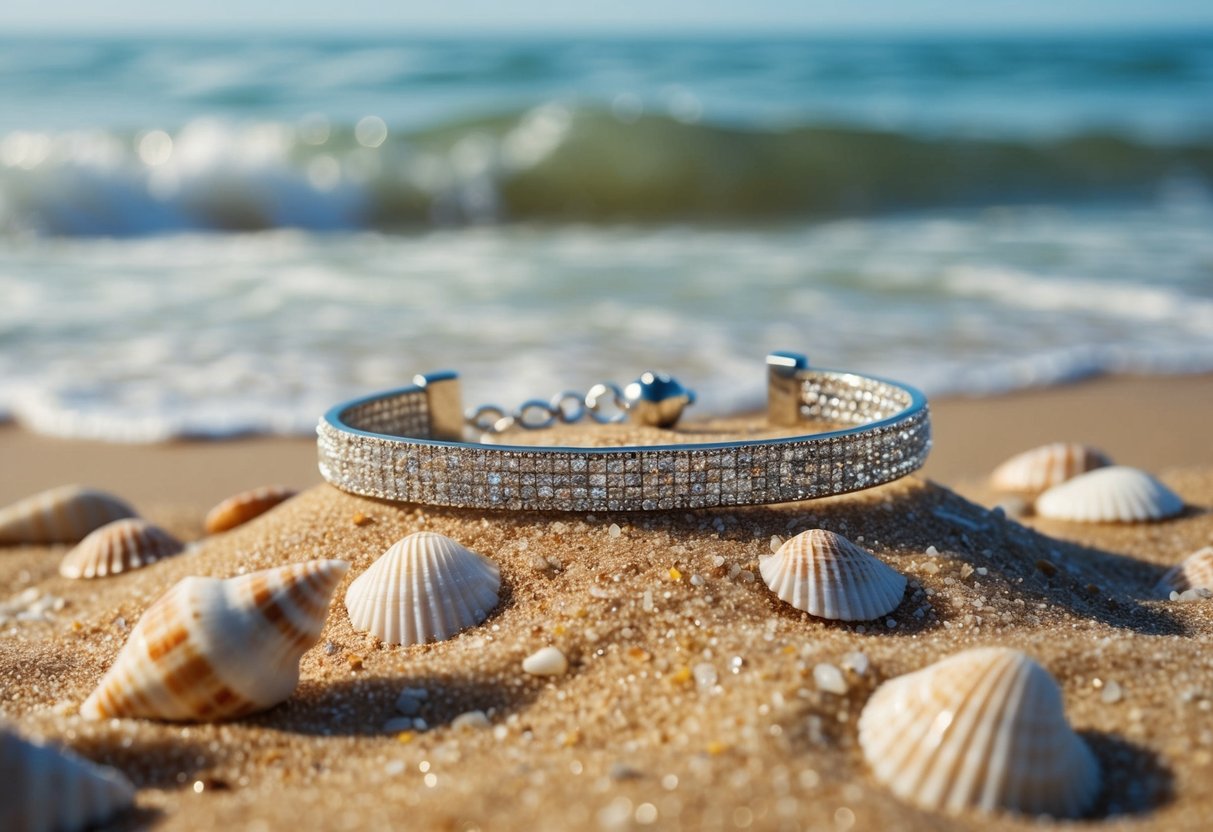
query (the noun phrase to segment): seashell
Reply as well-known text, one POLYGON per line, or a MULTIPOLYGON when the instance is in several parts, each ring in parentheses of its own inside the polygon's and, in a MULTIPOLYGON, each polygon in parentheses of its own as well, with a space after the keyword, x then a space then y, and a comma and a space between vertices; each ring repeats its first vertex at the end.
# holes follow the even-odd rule
POLYGON ((990 812, 1001 809, 1031 815, 1077 817, 1092 806, 1100 786, 1099 766, 1092 752, 1067 722, 1060 690, 1050 674, 1021 651, 992 647, 963 651, 920 670, 889 680, 875 691, 859 716, 859 744, 876 778, 898 796, 926 809, 956 812, 970 808, 990 812))
POLYGON ((1038 447, 1013 456, 997 467, 992 473, 990 479, 992 487, 998 491, 1037 494, 1088 471, 1111 465, 1111 460, 1100 451, 1082 444, 1058 442, 1038 447))
POLYGON ((772 555, 761 561, 760 570, 764 581, 780 599, 799 609, 821 618, 850 621, 865 621, 887 614, 901 603, 907 579, 867 551, 841 536, 827 530, 812 529, 789 539, 772 555))
POLYGON ((126 777, 116 769, 95 764, 68 750, 24 739, 0 725, 0 781, 3 785, 4 800, 0 800, 0 828, 10 832, 71 832, 100 824, 134 805, 135 789, 126 777))
POLYGON ((246 715, 275 705, 289 697, 298 683, 300 658, 320 637, 333 592, 350 565, 341 560, 313 560, 231 578, 186 577, 144 612, 116 660, 81 708, 84 718, 137 717, 179 721, 218 720, 246 715))
POLYGON ((1202 589, 1213 591, 1213 545, 1201 549, 1185 558, 1182 562, 1166 572, 1155 587, 1156 594, 1165 599, 1170 598, 1172 592, 1182 594, 1189 591, 1202 589))
POLYGON ((205 529, 208 534, 215 534, 229 530, 245 523, 266 512, 297 494, 296 490, 282 486, 268 486, 240 493, 221 502, 208 512, 204 521, 205 529))
POLYGON ((497 604, 500 581, 499 569, 493 561, 469 550, 450 538, 431 532, 419 532, 407 536, 392 546, 349 586, 344 600, 352 625, 391 644, 408 645, 449 638, 462 630, 480 624, 497 604))
POLYGON ((0 510, 0 544, 32 544, 77 543, 94 530, 115 520, 137 516, 134 510, 120 499, 106 493, 77 485, 68 485, 48 490, 27 498, 0 510))
POLYGON ((1129 522, 1164 519, 1179 514, 1184 508, 1183 500, 1147 473, 1127 466, 1111 466, 1086 473, 1050 489, 1038 497, 1035 503, 1035 511, 1038 516, 1054 519, 1085 522, 1129 522))
POLYGON ((66 555, 59 568, 60 575, 69 578, 97 578, 137 569, 181 552, 184 548, 183 544, 167 532, 141 519, 131 518, 112 522, 91 533, 66 555))
POLYGON ((522 663, 522 670, 528 674, 539 676, 560 676, 568 671, 568 661, 564 653, 554 646, 547 646, 526 657, 522 663))

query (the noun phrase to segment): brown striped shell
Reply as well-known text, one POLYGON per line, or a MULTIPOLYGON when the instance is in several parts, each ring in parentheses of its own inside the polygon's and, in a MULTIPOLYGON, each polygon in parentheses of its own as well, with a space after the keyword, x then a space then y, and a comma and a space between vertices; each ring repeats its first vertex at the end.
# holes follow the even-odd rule
POLYGON ((1010 458, 996 468, 990 478, 992 487, 999 491, 1027 494, 1038 494, 1056 485, 1088 471, 1111 465, 1111 460, 1099 450, 1077 443, 1057 442, 1028 450, 1010 458))
POLYGON ((135 789, 126 777, 116 769, 95 764, 68 750, 23 739, 6 727, 0 725, 0 828, 6 832, 71 832, 95 827, 134 805, 135 789))
POLYGON ((229 530, 245 523, 266 512, 296 495, 296 490, 282 486, 266 486, 237 494, 221 502, 209 511, 205 519, 205 529, 208 534, 215 534, 229 530))
POLYGON ((1165 573, 1156 586, 1156 594, 1165 599, 1170 598, 1172 592, 1181 594, 1193 589, 1202 589, 1213 591, 1213 545, 1201 549, 1188 556, 1180 563, 1165 573))
POLYGON ((67 485, 45 491, 27 498, 0 510, 0 544, 32 544, 77 543, 92 531, 115 520, 136 516, 134 510, 122 500, 103 492, 77 485, 67 485))
POLYGON ((65 556, 59 567, 61 576, 74 579, 103 577, 137 569, 181 552, 184 547, 182 543, 162 529, 138 518, 131 518, 112 522, 91 533, 65 556))
POLYGON ((239 717, 274 706, 289 697, 298 683, 300 657, 319 639, 333 593, 350 564, 339 560, 314 560, 227 579, 187 576, 145 611, 112 666, 80 709, 85 718, 138 717, 176 721, 203 721, 239 717))
POLYGON ((856 544, 838 534, 822 529, 812 529, 787 540, 774 554, 760 562, 760 571, 769 588, 782 600, 817 617, 836 620, 863 621, 880 617, 894 610, 901 602, 907 582, 905 577, 856 544))

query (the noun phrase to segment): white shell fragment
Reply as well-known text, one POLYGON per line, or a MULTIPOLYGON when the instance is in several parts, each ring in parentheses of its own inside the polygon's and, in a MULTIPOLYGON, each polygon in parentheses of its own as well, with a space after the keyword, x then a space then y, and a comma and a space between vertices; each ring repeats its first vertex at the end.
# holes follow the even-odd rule
POLYGON ((1099 766, 1092 752, 1066 721, 1060 689, 1048 672, 1026 655, 1016 650, 994 647, 963 651, 918 671, 889 680, 873 693, 859 719, 859 743, 876 779, 900 797, 926 809, 956 812, 972 808, 987 812, 1005 810, 1030 815, 1078 817, 1093 805, 1100 786, 1099 766))
POLYGON ((1182 513, 1184 506, 1182 499, 1144 471, 1124 466, 1111 466, 1092 471, 1049 489, 1036 500, 1035 511, 1037 515, 1052 519, 1085 522, 1134 522, 1164 519, 1182 513))
POLYGON ((568 662, 566 657, 557 647, 547 646, 535 652, 523 660, 522 665, 523 671, 531 675, 542 676, 557 676, 565 674, 568 669, 568 662))
POLYGON ((1213 546, 1203 548, 1190 555, 1179 564, 1166 572, 1155 587, 1156 594, 1163 599, 1171 598, 1172 592, 1181 595, 1192 593, 1189 597, 1202 595, 1199 590, 1213 591, 1213 546))
POLYGON ((0 544, 32 544, 77 543, 94 530, 115 520, 136 516, 134 510, 122 500, 103 492, 77 485, 68 485, 41 492, 0 510, 0 544))
POLYGON ((991 474, 991 486, 998 491, 1031 494, 1037 494, 1088 471, 1111 465, 1111 460, 1099 450, 1077 443, 1058 442, 1038 447, 1013 456, 997 467, 991 474))
POLYGON ((782 600, 799 609, 821 618, 849 621, 866 621, 885 615, 901 604, 907 579, 867 551, 841 536, 827 530, 812 529, 790 539, 774 554, 761 561, 760 571, 769 588, 782 600))
POLYGON ((67 750, 23 739, 4 726, 0 726, 0 821, 0 828, 8 832, 71 832, 93 827, 106 821, 134 805, 135 789, 125 776, 115 769, 95 764, 67 750))
POLYGON ((137 623, 114 663, 80 710, 85 718, 138 717, 177 721, 216 720, 242 716, 274 706, 289 697, 298 683, 300 658, 320 637, 333 593, 350 564, 339 560, 313 560, 231 578, 186 577, 150 606, 137 623))
POLYGON ((184 545, 167 532, 141 519, 131 518, 112 522, 94 531, 66 555, 59 568, 61 576, 74 579, 102 577, 136 569, 181 552, 184 545))
POLYGON ((482 622, 497 604, 500 585, 499 568, 493 561, 469 550, 450 538, 431 532, 418 532, 407 536, 392 546, 350 585, 345 596, 345 604, 354 628, 369 633, 390 644, 409 645, 445 639, 482 622))

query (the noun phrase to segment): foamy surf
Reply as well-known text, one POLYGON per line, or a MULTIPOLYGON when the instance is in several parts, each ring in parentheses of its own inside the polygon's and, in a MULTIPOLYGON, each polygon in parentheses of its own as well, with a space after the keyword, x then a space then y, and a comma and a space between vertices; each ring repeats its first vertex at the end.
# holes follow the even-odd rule
POLYGON ((1206 273, 1213 256, 1213 210, 1186 203, 1155 206, 1096 210, 1008 209, 785 225, 775 229, 713 229, 689 226, 487 227, 406 234, 277 232, 253 234, 160 236, 134 240, 29 238, 0 249, 0 333, 0 409, 38 433, 124 441, 251 433, 309 434, 323 409, 343 398, 408 382, 416 371, 453 367, 463 372, 468 402, 507 405, 604 380, 626 381, 645 369, 668 369, 700 392, 698 412, 727 413, 762 403, 762 357, 769 347, 803 348, 816 363, 905 378, 934 394, 986 394, 1112 372, 1199 372, 1213 369, 1213 304, 1206 273))
POLYGON ((40 132, 19 130, 0 135, 0 229, 70 236, 132 236, 191 231, 312 230, 415 230, 426 227, 513 222, 755 222, 871 215, 906 209, 1145 197, 1185 189, 1204 199, 1203 183, 1213 178, 1213 150, 1207 141, 1157 142, 1092 131, 1062 138, 1000 139, 933 137, 909 133, 805 124, 770 128, 691 124, 663 115, 624 120, 609 112, 549 103, 518 113, 396 134, 377 116, 342 125, 322 121, 236 123, 209 118, 192 120, 177 130, 40 132))

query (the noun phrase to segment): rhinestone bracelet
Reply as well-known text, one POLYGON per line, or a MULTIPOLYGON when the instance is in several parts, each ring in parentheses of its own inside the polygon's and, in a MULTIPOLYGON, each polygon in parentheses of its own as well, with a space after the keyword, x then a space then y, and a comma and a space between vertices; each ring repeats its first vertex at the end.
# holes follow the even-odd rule
POLYGON ((574 511, 659 510, 777 503, 841 494, 893 481, 922 467, 932 444, 926 397, 910 386, 870 376, 809 367, 805 357, 789 351, 768 354, 768 424, 799 434, 780 438, 708 443, 593 447, 507 445, 463 440, 469 426, 492 437, 512 428, 536 429, 589 417, 598 422, 626 421, 671 428, 695 395, 664 374, 647 373, 625 389, 609 384, 597 384, 586 396, 565 391, 549 401, 530 400, 511 414, 491 404, 463 413, 459 379, 453 371, 416 376, 411 386, 340 404, 327 411, 318 425, 319 469, 326 481, 349 492, 388 500, 467 508, 574 511), (812 424, 843 427, 815 434, 798 430, 812 424))

